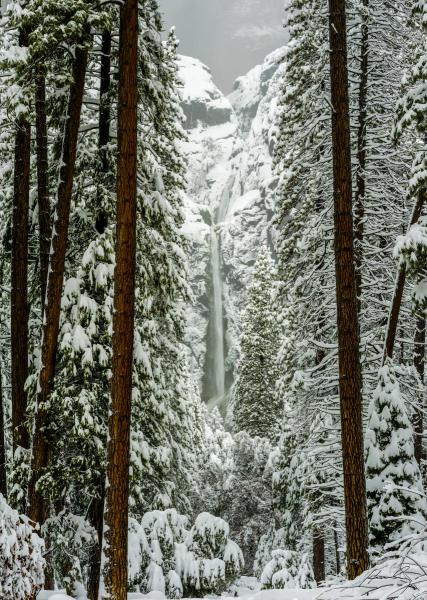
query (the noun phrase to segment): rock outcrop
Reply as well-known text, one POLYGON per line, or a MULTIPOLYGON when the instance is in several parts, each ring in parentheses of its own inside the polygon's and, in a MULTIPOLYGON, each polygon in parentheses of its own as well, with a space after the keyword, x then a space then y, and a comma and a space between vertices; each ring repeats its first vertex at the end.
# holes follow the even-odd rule
POLYGON ((273 234, 270 224, 273 212, 277 179, 272 170, 272 162, 278 106, 277 99, 284 69, 285 48, 281 48, 268 56, 264 62, 236 81, 231 96, 225 97, 214 84, 209 69, 196 59, 180 56, 180 75, 183 82, 182 102, 189 139, 185 146, 189 162, 188 190, 185 201, 186 219, 184 228, 190 243, 190 270, 194 301, 188 312, 188 328, 187 341, 192 351, 204 399, 212 404, 223 405, 233 380, 233 372, 238 356, 241 317, 254 263, 261 243, 270 242, 273 234))

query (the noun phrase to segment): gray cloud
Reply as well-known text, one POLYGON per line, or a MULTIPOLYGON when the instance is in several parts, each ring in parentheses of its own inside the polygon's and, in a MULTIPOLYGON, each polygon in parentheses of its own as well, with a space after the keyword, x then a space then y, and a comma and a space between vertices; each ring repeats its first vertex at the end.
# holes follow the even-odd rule
POLYGON ((229 92, 235 79, 263 60, 264 56, 286 42, 285 33, 282 28, 283 12, 283 0, 159 0, 167 28, 175 24, 178 38, 180 39, 180 52, 199 58, 211 68, 217 85, 225 92, 229 92))

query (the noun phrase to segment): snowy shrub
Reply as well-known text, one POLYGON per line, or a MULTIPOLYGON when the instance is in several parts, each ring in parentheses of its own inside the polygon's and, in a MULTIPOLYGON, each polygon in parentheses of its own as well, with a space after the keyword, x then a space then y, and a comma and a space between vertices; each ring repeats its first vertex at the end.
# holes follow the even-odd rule
POLYGON ((242 553, 238 545, 229 538, 229 525, 222 519, 205 512, 198 515, 186 541, 186 545, 192 555, 199 565, 197 577, 184 575, 184 580, 187 584, 192 595, 199 596, 208 593, 219 593, 225 590, 229 583, 238 576, 244 563, 242 553))
POLYGON ((257 549, 253 568, 254 574, 259 580, 265 567, 271 560, 273 550, 283 548, 285 544, 285 533, 283 528, 276 530, 272 525, 267 531, 267 532, 260 537, 257 549))
POLYGON ((0 599, 5 600, 25 600, 37 591, 44 581, 43 573, 45 562, 43 557, 44 543, 31 526, 29 519, 10 508, 0 493, 0 599))
POLYGON ((165 594, 168 598, 197 597, 210 593, 219 593, 225 590, 231 581, 237 577, 243 564, 241 549, 229 538, 229 528, 226 522, 207 513, 203 513, 198 516, 193 527, 188 531, 188 517, 179 514, 174 508, 163 511, 152 511, 144 515, 141 524, 131 518, 129 534, 129 579, 132 590, 146 592, 159 591, 165 594))
POLYGON ((314 575, 307 554, 288 550, 273 550, 272 555, 272 559, 268 562, 263 571, 261 577, 261 582, 263 589, 290 588, 301 588, 303 589, 315 587, 314 575))
POLYGON ((93 550, 96 544, 96 532, 85 518, 64 510, 55 517, 47 519, 42 529, 43 535, 51 557, 49 563, 55 574, 55 578, 61 587, 65 588, 70 595, 76 596, 76 591, 82 587, 87 578, 87 574, 93 550))
POLYGON ((188 517, 179 514, 175 509, 168 509, 164 511, 157 510, 146 513, 140 524, 134 519, 130 519, 129 530, 129 580, 132 588, 140 588, 146 591, 159 591, 166 594, 168 598, 178 598, 182 596, 183 589, 179 575, 175 571, 175 561, 176 547, 184 542, 187 535, 188 517))

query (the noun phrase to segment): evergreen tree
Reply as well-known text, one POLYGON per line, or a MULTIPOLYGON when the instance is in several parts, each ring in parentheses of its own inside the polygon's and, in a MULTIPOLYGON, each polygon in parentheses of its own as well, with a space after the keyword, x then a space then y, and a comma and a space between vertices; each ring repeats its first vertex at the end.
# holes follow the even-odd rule
POLYGON ((277 435, 282 409, 280 400, 275 392, 276 383, 278 378, 278 368, 276 360, 277 336, 276 318, 273 309, 273 305, 275 294, 275 273, 274 264, 267 247, 262 247, 254 269, 253 280, 248 293, 247 306, 242 325, 241 356, 237 369, 237 376, 233 396, 235 429, 239 431, 246 431, 253 436, 266 437, 273 440, 277 435))
POLYGON ((232 537, 238 544, 242 550, 247 573, 252 574, 258 541, 273 521, 273 502, 271 472, 269 461, 272 445, 269 439, 250 436, 245 430, 235 434, 232 452, 233 467, 227 480, 223 494, 224 499, 223 503, 224 509, 220 515, 229 523, 232 537), (248 492, 242 494, 242 489, 248 492))
POLYGON ((44 549, 44 543, 25 516, 20 515, 7 504, 4 498, 0 493, 0 595, 3 600, 24 600, 37 594, 44 581, 43 572, 45 561, 43 557, 44 549))
POLYGON ((376 557, 381 556, 388 544, 391 547, 411 534, 420 532, 425 528, 427 508, 422 485, 420 471, 414 455, 413 430, 406 411, 397 376, 397 369, 388 361, 379 371, 379 381, 369 409, 365 443, 368 511, 370 530, 370 544, 376 557))

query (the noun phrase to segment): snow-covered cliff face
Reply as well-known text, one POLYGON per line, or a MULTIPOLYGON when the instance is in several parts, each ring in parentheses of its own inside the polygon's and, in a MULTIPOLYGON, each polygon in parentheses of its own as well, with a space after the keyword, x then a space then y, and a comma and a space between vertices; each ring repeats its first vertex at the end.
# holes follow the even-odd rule
POLYGON ((186 148, 189 161, 188 189, 185 203, 186 215, 185 231, 190 241, 190 272, 195 301, 188 311, 188 342, 194 357, 204 399, 212 404, 224 405, 233 377, 233 371, 237 360, 241 318, 253 266, 261 243, 270 240, 272 233, 269 225, 272 216, 277 179, 272 172, 272 157, 277 109, 277 97, 283 73, 285 49, 282 48, 269 55, 264 62, 236 81, 232 94, 227 98, 215 86, 208 68, 195 58, 180 57, 180 74, 183 81, 182 102, 189 138, 186 148))

